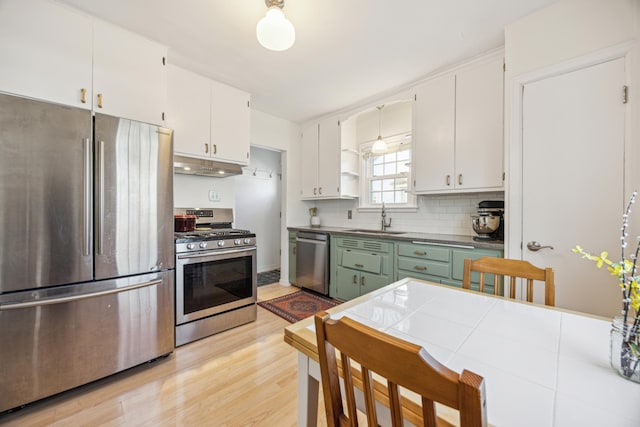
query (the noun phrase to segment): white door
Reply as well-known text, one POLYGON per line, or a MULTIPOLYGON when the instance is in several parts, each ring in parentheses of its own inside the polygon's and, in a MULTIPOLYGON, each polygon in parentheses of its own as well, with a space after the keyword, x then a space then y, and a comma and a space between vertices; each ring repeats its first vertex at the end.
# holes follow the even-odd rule
POLYGON ((224 161, 228 161, 245 165, 249 163, 250 143, 250 117, 249 94, 218 82, 212 81, 211 112, 211 142, 213 146, 212 156, 224 161))
POLYGON ((556 294, 556 306, 609 317, 619 313, 621 302, 617 281, 604 269, 599 272, 593 262, 583 259, 570 251, 576 244, 591 252, 608 251, 613 259, 619 259, 621 217, 625 196, 623 192, 623 165, 625 106, 622 102, 622 90, 625 80, 625 59, 618 59, 525 85, 523 96, 523 184, 522 195, 523 201, 522 232, 523 258, 540 267, 549 266, 555 270, 556 294), (527 250, 527 243, 533 241, 554 247, 535 251, 527 250))

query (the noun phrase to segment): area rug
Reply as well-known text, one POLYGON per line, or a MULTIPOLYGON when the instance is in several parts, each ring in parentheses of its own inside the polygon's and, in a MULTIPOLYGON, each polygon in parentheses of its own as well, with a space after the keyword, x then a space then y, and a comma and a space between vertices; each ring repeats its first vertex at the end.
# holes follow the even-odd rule
POLYGON ((305 318, 313 315, 317 312, 328 309, 341 303, 333 299, 302 290, 294 293, 279 297, 271 300, 258 302, 258 305, 287 320, 292 323, 294 323, 305 318))

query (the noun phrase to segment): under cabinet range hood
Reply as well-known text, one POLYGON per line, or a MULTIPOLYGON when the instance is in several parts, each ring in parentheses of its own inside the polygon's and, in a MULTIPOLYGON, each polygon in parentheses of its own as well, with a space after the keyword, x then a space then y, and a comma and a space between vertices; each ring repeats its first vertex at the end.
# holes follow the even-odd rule
POLYGON ((240 165, 232 163, 220 162, 220 161, 198 158, 187 157, 187 156, 174 155, 174 173, 205 176, 222 178, 234 175, 242 174, 242 169, 240 165))

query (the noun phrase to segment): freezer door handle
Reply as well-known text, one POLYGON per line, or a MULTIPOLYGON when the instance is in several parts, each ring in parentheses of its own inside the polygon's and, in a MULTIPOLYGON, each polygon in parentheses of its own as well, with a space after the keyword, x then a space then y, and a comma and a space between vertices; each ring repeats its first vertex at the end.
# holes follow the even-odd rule
POLYGON ((97 163, 98 167, 98 205, 97 244, 96 253, 99 255, 103 255, 104 251, 103 242, 104 215, 105 193, 105 185, 104 181, 105 177, 104 150, 104 141, 98 141, 98 159, 97 163))
POLYGON ((84 141, 84 193, 83 232, 83 256, 90 256, 91 240, 91 230, 92 226, 91 219, 91 207, 92 201, 91 197, 92 187, 92 163, 90 138, 86 138, 84 141))
POLYGON ((0 304, 0 311, 37 307, 47 305, 57 304, 71 302, 91 298, 124 292, 160 284, 162 283, 162 279, 144 282, 126 287, 109 289, 101 291, 93 292, 77 295, 30 301, 25 302, 5 303, 0 304))

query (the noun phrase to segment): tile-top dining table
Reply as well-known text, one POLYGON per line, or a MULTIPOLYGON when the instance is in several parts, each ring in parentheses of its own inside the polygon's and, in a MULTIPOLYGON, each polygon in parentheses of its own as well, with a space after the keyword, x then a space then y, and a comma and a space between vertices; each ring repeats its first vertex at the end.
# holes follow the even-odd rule
MULTIPOLYGON (((540 427, 545 426, 613 426, 640 427, 640 385, 621 377, 609 365, 609 350, 611 322, 607 319, 407 278, 327 310, 333 319, 346 316, 384 332, 420 345, 441 363, 458 372, 467 369, 484 377, 486 389, 488 422, 494 426, 540 427)), ((298 426, 315 426, 317 422, 318 400, 320 375, 313 318, 311 317, 286 327, 284 340, 298 351, 298 426)), ((457 424, 457 411, 438 408, 439 416, 453 425, 457 424)))

